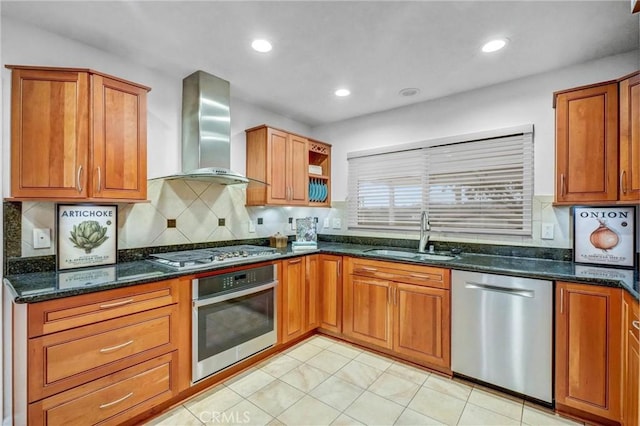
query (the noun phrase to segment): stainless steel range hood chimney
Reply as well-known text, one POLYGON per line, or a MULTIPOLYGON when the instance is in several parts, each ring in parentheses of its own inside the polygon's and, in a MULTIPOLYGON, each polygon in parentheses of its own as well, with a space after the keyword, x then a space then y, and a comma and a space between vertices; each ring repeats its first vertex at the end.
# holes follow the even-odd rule
POLYGON ((254 182, 265 183, 252 180, 230 170, 230 145, 231 141, 230 120, 230 85, 227 81, 202 71, 197 71, 183 79, 182 119, 182 172, 163 179, 178 179, 208 181, 227 185, 254 182))

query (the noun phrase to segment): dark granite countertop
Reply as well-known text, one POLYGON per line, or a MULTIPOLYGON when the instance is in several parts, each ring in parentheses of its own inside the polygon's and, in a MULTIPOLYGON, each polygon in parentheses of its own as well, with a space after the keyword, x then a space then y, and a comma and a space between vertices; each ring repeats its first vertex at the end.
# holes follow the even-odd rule
MULTIPOLYGON (((524 277, 577 282, 596 285, 623 288, 636 299, 640 298, 638 270, 618 269, 576 264, 572 262, 551 260, 469 253, 458 254, 455 259, 443 261, 430 261, 384 256, 367 251, 373 249, 382 249, 386 247, 328 242, 320 242, 318 250, 293 253, 290 247, 281 250, 277 256, 259 261, 275 260, 315 253, 322 253, 360 257, 399 262, 443 267, 453 269, 524 277)), ((6 276, 4 281, 8 290, 16 303, 31 303, 173 278, 189 275, 199 274, 241 265, 255 263, 255 259, 203 269, 183 271, 178 271, 143 260, 117 264, 112 266, 71 271, 49 272, 40 272, 6 276)), ((399 248, 389 247, 395 251, 399 248)))

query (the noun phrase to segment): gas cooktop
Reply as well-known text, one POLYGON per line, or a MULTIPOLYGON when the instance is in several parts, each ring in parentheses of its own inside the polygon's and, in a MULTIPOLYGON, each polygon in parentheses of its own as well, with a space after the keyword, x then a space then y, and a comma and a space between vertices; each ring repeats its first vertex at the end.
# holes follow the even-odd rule
POLYGON ((191 250, 154 254, 150 255, 152 257, 149 261, 166 266, 176 270, 182 270, 206 268, 213 266, 237 263, 247 259, 256 260, 278 256, 279 252, 275 248, 249 245, 232 246, 218 247, 206 249, 191 250))

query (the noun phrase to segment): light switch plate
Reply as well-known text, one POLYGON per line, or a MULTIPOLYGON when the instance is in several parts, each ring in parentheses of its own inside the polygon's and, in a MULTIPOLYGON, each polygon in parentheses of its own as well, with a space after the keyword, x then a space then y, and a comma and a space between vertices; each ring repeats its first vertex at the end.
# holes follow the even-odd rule
POLYGON ((34 249, 49 248, 51 247, 51 230, 48 228, 33 228, 33 245, 34 249))
POLYGON ((333 229, 341 229, 341 218, 333 218, 333 223, 332 225, 333 229))
POLYGON ((253 220, 249 220, 248 223, 248 229, 249 233, 256 233, 255 224, 253 220))
POLYGON ((330 220, 328 217, 324 219, 323 227, 326 228, 330 228, 330 220))
POLYGON ((554 239, 554 224, 552 223, 542 223, 541 228, 541 239, 545 239, 550 240, 554 239))

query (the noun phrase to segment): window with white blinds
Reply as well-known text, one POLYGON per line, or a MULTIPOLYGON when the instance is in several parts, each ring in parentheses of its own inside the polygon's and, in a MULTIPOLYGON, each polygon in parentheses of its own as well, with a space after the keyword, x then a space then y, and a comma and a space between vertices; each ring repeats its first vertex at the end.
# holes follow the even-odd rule
POLYGON ((533 144, 532 131, 495 137, 446 143, 442 145, 426 146, 399 151, 378 153, 361 156, 350 154, 349 163, 349 227, 392 230, 418 230, 421 210, 428 211, 432 231, 516 235, 531 235, 532 222, 533 172, 533 144))
POLYGON ((349 227, 379 229, 414 230, 424 205, 423 195, 424 191, 424 157, 421 149, 417 149, 349 159, 349 180, 348 185, 349 200, 348 204, 349 214, 349 227))

